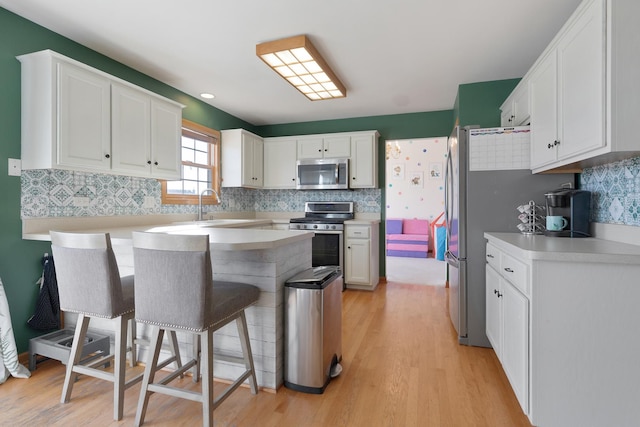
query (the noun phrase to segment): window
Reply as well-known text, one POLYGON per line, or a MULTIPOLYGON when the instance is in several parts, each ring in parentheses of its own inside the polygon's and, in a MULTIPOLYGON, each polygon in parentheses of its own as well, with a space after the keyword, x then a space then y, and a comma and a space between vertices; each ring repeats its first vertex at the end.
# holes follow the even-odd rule
MULTIPOLYGON (((176 181, 162 181, 162 204, 198 204, 198 197, 205 188, 214 188, 220 195, 220 132, 183 119, 182 126, 181 151, 182 169, 182 180, 176 181)), ((203 204, 218 204, 219 200, 213 194, 207 194, 202 197, 203 204)))

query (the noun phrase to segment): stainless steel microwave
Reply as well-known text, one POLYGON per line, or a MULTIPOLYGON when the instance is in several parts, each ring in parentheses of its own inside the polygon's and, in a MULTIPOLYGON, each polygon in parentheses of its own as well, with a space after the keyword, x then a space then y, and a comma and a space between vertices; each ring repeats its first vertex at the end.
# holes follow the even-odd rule
POLYGON ((297 171, 296 188, 300 190, 316 190, 339 189, 349 189, 349 163, 348 159, 340 158, 342 159, 306 159, 297 161, 297 171))

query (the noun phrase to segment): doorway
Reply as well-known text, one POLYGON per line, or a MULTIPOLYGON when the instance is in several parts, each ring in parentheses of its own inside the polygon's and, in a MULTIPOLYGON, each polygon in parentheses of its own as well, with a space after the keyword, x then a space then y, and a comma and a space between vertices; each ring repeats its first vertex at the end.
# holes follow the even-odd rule
POLYGON ((442 221, 444 208, 444 168, 447 149, 447 137, 393 140, 386 140, 385 181, 385 218, 391 220, 388 231, 385 223, 385 268, 387 281, 412 284, 444 286, 446 278, 446 262, 436 259, 436 240, 433 236, 433 223, 442 221), (428 243, 421 237, 425 230, 428 236, 428 243), (387 236, 390 242, 387 249, 387 236))

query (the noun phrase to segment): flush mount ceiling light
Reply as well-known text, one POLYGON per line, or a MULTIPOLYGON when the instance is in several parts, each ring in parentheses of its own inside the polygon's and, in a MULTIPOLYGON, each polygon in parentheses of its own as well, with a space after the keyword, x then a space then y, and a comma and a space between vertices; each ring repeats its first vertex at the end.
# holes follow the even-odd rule
POLYGON ((305 35, 294 36, 294 37, 262 43, 256 46, 256 54, 268 65, 310 100, 320 100, 346 97, 346 89, 305 35))
POLYGON ((216 96, 210 93, 201 93, 200 96, 205 99, 212 99, 216 96))

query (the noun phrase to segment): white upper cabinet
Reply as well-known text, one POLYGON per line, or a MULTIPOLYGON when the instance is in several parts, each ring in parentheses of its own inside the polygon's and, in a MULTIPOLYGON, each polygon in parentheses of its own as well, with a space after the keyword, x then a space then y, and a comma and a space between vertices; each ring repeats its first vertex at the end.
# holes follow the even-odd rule
POLYGON ((637 50, 638 41, 637 24, 632 17, 640 15, 640 2, 633 0, 584 0, 521 82, 529 85, 531 134, 531 165, 533 172, 582 170, 582 168, 640 155, 640 145, 635 134, 635 119, 640 113, 637 76, 640 72, 640 55, 629 54, 637 50))
POLYGON ((155 178, 180 179, 180 146, 175 142, 181 139, 181 109, 173 104, 126 86, 113 83, 112 88, 112 168, 114 172, 139 176, 154 176, 155 178))
POLYGON ((501 107, 501 126, 506 127, 510 127, 528 125, 530 118, 530 106, 528 81, 522 80, 505 101, 501 107))
POLYGON ((269 189, 296 189, 296 171, 297 149, 297 142, 295 138, 288 137, 284 138, 264 138, 264 188, 269 189))
POLYGON ((378 141, 379 135, 377 131, 365 131, 361 132, 351 132, 266 138, 264 140, 264 188, 271 189, 296 189, 296 160, 328 158, 345 158, 349 160, 349 188, 353 189, 366 188, 377 188, 378 182, 378 141))
POLYGON ((20 56, 22 79, 22 165, 24 169, 62 169, 168 179, 180 179, 180 145, 182 105, 169 100, 49 50, 20 56))
POLYGON ((67 167, 81 167, 94 168, 98 170, 108 170, 110 166, 110 116, 109 112, 110 102, 110 83, 107 79, 70 64, 58 63, 57 67, 58 87, 57 106, 58 114, 58 132, 61 142, 58 147, 58 163, 67 167))
POLYGON ((174 103, 158 98, 151 98, 151 149, 148 162, 151 168, 150 172, 152 176, 169 180, 174 179, 181 179, 181 150, 182 122, 182 107, 178 107, 174 103))
POLYGON ((263 188, 264 151, 262 138, 254 134, 243 129, 232 129, 221 131, 221 149, 222 159, 221 163, 222 175, 222 187, 231 187, 263 188))
POLYGON ((377 188, 378 163, 377 148, 378 136, 377 132, 371 132, 364 134, 351 135, 350 139, 351 145, 351 154, 349 167, 351 176, 349 185, 351 189, 362 188, 377 188))
POLYGON ((112 117, 113 129, 112 136, 113 158, 112 165, 115 172, 138 174, 148 172, 150 167, 149 158, 151 147, 151 127, 149 126, 151 119, 150 101, 148 96, 126 86, 116 84, 112 85, 112 117))
POLYGON ((351 151, 350 139, 348 135, 316 135, 312 136, 301 136, 297 138, 297 142, 298 160, 307 159, 336 158, 349 158, 351 155, 351 151))

